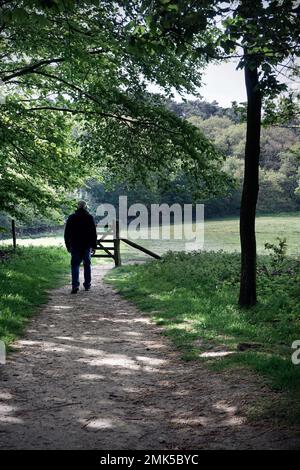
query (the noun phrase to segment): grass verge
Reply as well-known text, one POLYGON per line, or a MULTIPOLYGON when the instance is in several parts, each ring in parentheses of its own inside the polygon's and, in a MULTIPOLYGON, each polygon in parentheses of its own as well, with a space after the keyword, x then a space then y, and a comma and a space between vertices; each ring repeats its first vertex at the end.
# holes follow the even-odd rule
POLYGON ((271 273, 269 256, 259 257, 259 271, 258 282, 259 302, 257 306, 248 310, 241 310, 237 305, 240 255, 221 252, 186 253, 168 254, 159 262, 153 262, 142 265, 131 265, 111 271, 106 277, 107 281, 113 284, 123 296, 133 302, 141 309, 149 313, 156 322, 164 327, 165 334, 181 349, 184 360, 203 360, 211 367, 220 370, 237 366, 248 367, 260 374, 266 383, 276 390, 286 392, 280 395, 281 402, 276 404, 276 409, 268 410, 276 420, 286 419, 294 424, 300 424, 300 365, 294 365, 291 360, 292 342, 300 338, 300 266, 296 261, 289 261, 290 267, 280 275, 271 273), (222 353, 234 352, 223 357, 222 353), (263 267, 268 267, 269 274, 263 267))
POLYGON ((0 338, 8 346, 15 338, 21 334, 29 317, 37 312, 39 306, 47 301, 48 290, 54 287, 64 279, 64 275, 67 271, 69 263, 69 257, 65 250, 55 247, 23 247, 17 249, 15 252, 11 251, 0 262, 0 338))

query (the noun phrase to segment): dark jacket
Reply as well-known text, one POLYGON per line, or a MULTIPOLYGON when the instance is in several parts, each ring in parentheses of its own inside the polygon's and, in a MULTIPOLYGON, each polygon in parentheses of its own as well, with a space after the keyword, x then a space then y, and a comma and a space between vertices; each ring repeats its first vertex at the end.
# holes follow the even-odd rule
POLYGON ((95 223, 92 215, 88 213, 85 209, 77 209, 74 213, 69 216, 67 220, 64 234, 65 244, 69 252, 73 248, 82 250, 83 249, 90 248, 95 249, 97 244, 97 235, 95 223))

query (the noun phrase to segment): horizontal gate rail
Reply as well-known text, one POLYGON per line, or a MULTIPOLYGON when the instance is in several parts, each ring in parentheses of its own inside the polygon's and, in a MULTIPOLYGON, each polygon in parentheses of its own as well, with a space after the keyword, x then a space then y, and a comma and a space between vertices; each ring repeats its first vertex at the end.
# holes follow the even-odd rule
POLYGON ((142 246, 128 239, 123 238, 119 239, 124 242, 130 246, 139 250, 150 256, 154 257, 156 259, 161 259, 161 256, 142 246))
POLYGON ((160 260, 161 256, 142 246, 128 239, 124 238, 120 238, 119 227, 119 221, 117 220, 111 225, 106 225, 107 230, 97 233, 101 236, 97 241, 97 245, 96 250, 102 251, 106 254, 95 254, 91 256, 98 258, 110 258, 114 259, 115 266, 121 266, 120 243, 121 241, 134 248, 156 259, 160 260), (105 238, 109 235, 113 235, 113 238, 105 238), (103 245, 109 243, 111 244, 109 246, 103 245))

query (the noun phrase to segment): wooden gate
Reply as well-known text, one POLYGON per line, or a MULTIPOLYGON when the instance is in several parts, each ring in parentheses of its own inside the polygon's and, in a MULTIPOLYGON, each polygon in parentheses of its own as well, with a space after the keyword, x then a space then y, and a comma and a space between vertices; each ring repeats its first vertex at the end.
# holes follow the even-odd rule
POLYGON ((128 239, 124 238, 120 238, 120 234, 119 221, 115 220, 113 224, 104 226, 102 230, 97 232, 100 237, 98 238, 96 252, 92 257, 105 258, 110 258, 114 260, 116 266, 121 266, 120 243, 121 241, 138 250, 156 259, 161 259, 161 256, 142 246, 128 239), (97 254, 98 250, 102 252, 102 254, 97 254))

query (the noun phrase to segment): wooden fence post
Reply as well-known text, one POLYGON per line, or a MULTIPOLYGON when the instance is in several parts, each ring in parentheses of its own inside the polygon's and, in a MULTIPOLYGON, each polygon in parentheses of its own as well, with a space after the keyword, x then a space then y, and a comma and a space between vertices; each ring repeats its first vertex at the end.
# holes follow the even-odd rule
POLYGON ((12 226, 12 234, 13 244, 13 248, 16 249, 16 235, 15 220, 13 219, 11 220, 12 226))
POLYGON ((120 244, 120 235, 119 222, 118 218, 115 222, 114 233, 114 251, 115 265, 116 267, 121 266, 120 244))

